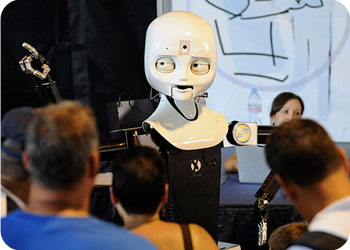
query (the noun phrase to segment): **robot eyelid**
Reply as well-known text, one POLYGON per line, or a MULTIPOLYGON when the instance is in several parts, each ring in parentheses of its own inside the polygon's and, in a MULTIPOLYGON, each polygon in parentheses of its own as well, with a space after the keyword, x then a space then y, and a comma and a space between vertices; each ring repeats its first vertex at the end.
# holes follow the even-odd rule
POLYGON ((208 62, 210 65, 212 62, 213 61, 209 58, 207 57, 203 57, 201 56, 199 57, 195 56, 197 57, 192 57, 192 62, 196 61, 201 60, 208 62))

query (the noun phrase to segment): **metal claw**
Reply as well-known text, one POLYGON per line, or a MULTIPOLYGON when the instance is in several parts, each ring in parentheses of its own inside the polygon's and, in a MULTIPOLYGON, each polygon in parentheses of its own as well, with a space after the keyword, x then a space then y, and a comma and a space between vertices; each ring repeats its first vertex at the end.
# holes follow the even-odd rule
POLYGON ((28 43, 24 42, 22 45, 22 47, 24 47, 26 49, 35 56, 36 60, 38 58, 39 54, 35 48, 28 43))
POLYGON ((22 71, 27 74, 32 74, 42 80, 44 80, 47 76, 50 71, 50 67, 46 64, 45 63, 40 66, 43 70, 42 72, 33 68, 31 63, 34 59, 39 61, 41 56, 34 47, 29 44, 25 42, 21 45, 31 53, 31 55, 25 56, 19 61, 19 65, 20 65, 22 71))
POLYGON ((50 69, 48 65, 47 64, 43 64, 41 67, 43 70, 43 72, 37 71, 39 70, 34 70, 33 75, 41 79, 42 80, 44 80, 47 76, 50 71, 50 69))

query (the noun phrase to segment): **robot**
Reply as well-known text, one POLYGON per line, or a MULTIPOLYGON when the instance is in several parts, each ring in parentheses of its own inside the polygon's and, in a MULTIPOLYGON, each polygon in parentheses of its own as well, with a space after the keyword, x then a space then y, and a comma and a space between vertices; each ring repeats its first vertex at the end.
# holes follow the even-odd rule
POLYGON ((202 95, 211 85, 214 79, 216 71, 216 49, 215 36, 212 27, 202 18, 189 12, 179 11, 173 11, 165 14, 157 18, 149 25, 146 36, 145 53, 145 72, 149 84, 160 93, 160 102, 155 112, 142 124, 145 130, 155 129, 161 136, 178 149, 187 150, 192 150, 208 148, 219 144, 225 138, 228 128, 227 121, 224 115, 211 110, 195 101, 195 97, 202 95))
POLYGON ((216 49, 215 36, 212 28, 208 22, 193 13, 182 11, 173 11, 156 18, 149 26, 146 34, 145 51, 145 71, 147 80, 152 87, 160 93, 160 102, 153 114, 143 122, 143 127, 146 131, 156 135, 166 142, 165 144, 158 143, 161 152, 167 161, 170 191, 166 219, 182 223, 196 223, 204 227, 217 240, 220 179, 221 143, 227 134, 228 128, 228 123, 224 115, 209 109, 195 100, 196 97, 203 95, 213 82, 216 71, 216 49))

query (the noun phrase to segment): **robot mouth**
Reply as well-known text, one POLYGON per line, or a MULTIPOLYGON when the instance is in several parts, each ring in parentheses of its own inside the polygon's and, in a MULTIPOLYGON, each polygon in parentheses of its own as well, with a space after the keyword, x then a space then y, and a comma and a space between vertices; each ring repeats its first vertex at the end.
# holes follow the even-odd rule
POLYGON ((193 86, 187 85, 174 85, 173 87, 181 90, 185 90, 189 88, 193 90, 193 86))
POLYGON ((193 95, 194 87, 189 85, 175 85, 175 83, 172 87, 171 92, 171 96, 175 99, 181 101, 185 101, 190 99, 193 95))

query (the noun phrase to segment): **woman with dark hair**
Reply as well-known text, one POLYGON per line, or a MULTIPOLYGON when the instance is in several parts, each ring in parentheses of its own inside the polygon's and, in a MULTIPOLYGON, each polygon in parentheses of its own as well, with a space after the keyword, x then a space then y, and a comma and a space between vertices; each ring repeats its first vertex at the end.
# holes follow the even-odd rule
POLYGON ((304 111, 304 104, 301 98, 293 93, 289 92, 284 92, 276 96, 272 104, 271 110, 270 113, 271 124, 277 126, 278 126, 287 121, 294 119, 300 119, 304 111))
MULTIPOLYGON (((274 98, 271 109, 270 114, 271 125, 278 126, 287 121, 294 119, 300 119, 304 111, 304 104, 301 98, 293 93, 289 92, 282 92, 274 98)), ((238 172, 237 162, 237 158, 236 154, 234 154, 227 158, 224 163, 224 170, 232 172, 238 172)))
POLYGON ((110 189, 111 195, 111 199, 124 222, 124 227, 141 236, 147 239, 161 250, 185 250, 189 249, 198 250, 217 250, 218 248, 215 242, 208 232, 202 227, 194 223, 186 224, 181 224, 165 221, 161 219, 159 214, 163 206, 167 203, 168 195, 168 188, 166 168, 164 160, 156 150, 148 147, 138 146, 119 152, 113 163, 114 167, 113 172, 113 182, 110 189))

